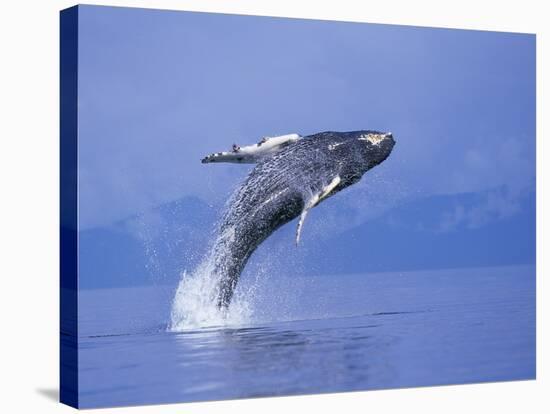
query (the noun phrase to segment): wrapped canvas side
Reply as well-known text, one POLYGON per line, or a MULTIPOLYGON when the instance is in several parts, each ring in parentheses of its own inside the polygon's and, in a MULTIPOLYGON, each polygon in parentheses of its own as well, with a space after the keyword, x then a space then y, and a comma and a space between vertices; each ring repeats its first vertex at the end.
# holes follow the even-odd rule
POLYGON ((78 278, 77 187, 78 182, 77 165, 77 139, 78 53, 78 6, 61 11, 60 16, 60 401, 74 407, 78 407, 78 326, 77 319, 78 297, 78 278))

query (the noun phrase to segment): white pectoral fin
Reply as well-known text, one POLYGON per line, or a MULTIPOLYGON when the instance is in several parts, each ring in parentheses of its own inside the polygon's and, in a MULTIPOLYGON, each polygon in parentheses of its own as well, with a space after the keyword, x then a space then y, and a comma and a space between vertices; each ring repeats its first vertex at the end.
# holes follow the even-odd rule
POLYGON ((289 134, 275 137, 265 137, 258 143, 241 147, 236 147, 233 151, 227 152, 220 152, 211 154, 203 158, 201 162, 204 163, 220 162, 235 163, 256 163, 266 157, 278 152, 283 148, 297 141, 301 138, 298 134, 289 134))
POLYGON ((321 200, 329 195, 336 187, 341 181, 341 177, 336 176, 331 182, 320 191, 320 193, 314 195, 306 202, 298 223, 296 234, 296 244, 298 246, 304 222, 310 209, 317 205, 321 200))
POLYGON ((304 209, 301 214, 300 217, 297 228, 296 235, 296 245, 298 245, 300 239, 302 227, 306 217, 309 210, 310 209, 304 209))
POLYGON ((336 187, 341 181, 341 177, 337 176, 332 179, 332 180, 328 185, 324 187, 320 195, 319 195, 317 203, 330 194, 336 187))

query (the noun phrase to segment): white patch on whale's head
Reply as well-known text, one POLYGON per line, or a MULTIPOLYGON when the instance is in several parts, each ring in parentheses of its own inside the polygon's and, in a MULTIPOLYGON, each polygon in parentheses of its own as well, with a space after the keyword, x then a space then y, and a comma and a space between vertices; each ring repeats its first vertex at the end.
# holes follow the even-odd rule
POLYGON ((358 138, 358 140, 367 141, 374 145, 378 145, 382 142, 387 139, 392 139, 393 141, 393 137, 391 132, 385 133, 371 132, 367 132, 369 133, 362 133, 358 138))

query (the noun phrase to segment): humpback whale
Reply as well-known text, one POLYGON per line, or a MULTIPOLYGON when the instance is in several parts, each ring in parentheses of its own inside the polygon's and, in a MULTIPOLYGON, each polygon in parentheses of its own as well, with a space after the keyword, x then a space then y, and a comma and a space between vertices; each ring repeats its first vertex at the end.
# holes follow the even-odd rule
POLYGON ((232 151, 215 153, 203 158, 202 163, 228 162, 256 164, 243 183, 233 195, 220 222, 218 235, 210 251, 213 262, 212 271, 216 273, 217 286, 213 297, 219 309, 228 308, 240 275, 250 257, 257 247, 276 230, 293 219, 298 218, 295 241, 298 245, 308 212, 320 203, 360 180, 364 173, 382 162, 390 155, 395 143, 391 133, 366 130, 346 132, 324 132, 302 137, 298 133, 263 139, 256 144, 240 147, 235 144, 232 151))

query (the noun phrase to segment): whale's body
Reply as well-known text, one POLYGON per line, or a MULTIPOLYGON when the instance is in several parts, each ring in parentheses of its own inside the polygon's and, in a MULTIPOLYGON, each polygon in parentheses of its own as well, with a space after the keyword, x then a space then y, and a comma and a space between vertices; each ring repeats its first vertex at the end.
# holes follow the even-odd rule
POLYGON ((257 164, 231 199, 221 221, 217 239, 212 247, 210 254, 214 261, 213 270, 216 274, 218 282, 216 297, 218 307, 223 308, 229 305, 240 275, 251 255, 262 242, 281 226, 300 216, 296 239, 298 243, 301 229, 308 211, 322 201, 358 181, 366 171, 381 163, 388 157, 394 145, 393 135, 371 131, 354 131, 352 132, 324 132, 301 138, 281 147, 280 151, 270 153, 257 159, 257 164))

